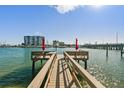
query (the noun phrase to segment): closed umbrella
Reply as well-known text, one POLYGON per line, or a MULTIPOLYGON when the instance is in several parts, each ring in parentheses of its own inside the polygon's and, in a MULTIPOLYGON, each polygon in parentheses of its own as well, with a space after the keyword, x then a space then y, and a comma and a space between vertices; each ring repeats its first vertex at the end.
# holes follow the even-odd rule
POLYGON ((79 48, 78 45, 78 39, 76 37, 76 44, 75 49, 77 50, 79 48))
POLYGON ((43 38, 42 41, 42 46, 41 46, 43 51, 44 51, 46 47, 45 44, 45 38, 43 38))

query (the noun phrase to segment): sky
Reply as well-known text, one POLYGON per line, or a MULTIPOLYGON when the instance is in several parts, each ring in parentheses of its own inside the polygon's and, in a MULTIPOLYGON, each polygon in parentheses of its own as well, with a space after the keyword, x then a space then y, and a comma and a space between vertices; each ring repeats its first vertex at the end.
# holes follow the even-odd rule
POLYGON ((24 36, 31 35, 38 35, 45 36, 46 40, 50 43, 54 40, 58 40, 63 41, 66 43, 75 43, 75 39, 78 38, 79 43, 82 44, 88 43, 92 43, 94 44, 95 42, 100 43, 116 43, 116 33, 118 33, 118 42, 120 43, 124 43, 124 6, 118 6, 120 5, 112 6, 85 6, 61 6, 63 5, 53 6, 44 5, 36 6, 37 5, 31 6, 14 6, 10 5, 12 6, 0 6, 0 44, 3 43, 16 44, 20 44, 25 41, 24 40, 24 36))

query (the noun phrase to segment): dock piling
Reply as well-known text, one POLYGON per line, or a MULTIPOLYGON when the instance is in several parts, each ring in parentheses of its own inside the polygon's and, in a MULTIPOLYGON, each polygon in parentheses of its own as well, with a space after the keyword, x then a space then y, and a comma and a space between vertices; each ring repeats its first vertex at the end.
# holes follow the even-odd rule
POLYGON ((107 42, 106 49, 106 57, 108 57, 108 44, 107 42))
POLYGON ((81 60, 78 60, 78 64, 79 62, 81 60))
POLYGON ((35 61, 33 61, 32 64, 32 77, 34 77, 35 67, 35 61))
POLYGON ((43 59, 41 59, 41 64, 42 66, 43 59))
POLYGON ((123 56, 123 45, 121 43, 121 59, 123 56))
POLYGON ((85 71, 87 68, 87 61, 84 61, 85 65, 85 71))

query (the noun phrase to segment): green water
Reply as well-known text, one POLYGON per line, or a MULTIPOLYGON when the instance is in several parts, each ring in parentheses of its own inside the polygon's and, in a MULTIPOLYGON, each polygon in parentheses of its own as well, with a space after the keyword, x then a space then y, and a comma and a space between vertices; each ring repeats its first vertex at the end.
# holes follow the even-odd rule
MULTIPOLYGON (((31 51, 36 50, 42 50, 39 48, 0 48, 0 87, 15 87, 13 88, 20 87, 27 87, 32 79, 32 62, 30 58, 31 51)), ((124 87, 124 58, 121 58, 120 55, 120 51, 109 51, 109 56, 110 57, 106 58, 106 51, 104 50, 86 49, 81 49, 89 51, 88 69, 87 69, 92 75, 96 77, 96 79, 100 81, 101 83, 107 87, 124 87)), ((37 74, 40 69, 42 67, 40 62, 37 62, 36 65, 35 75, 37 74)), ((57 53, 63 53, 63 51, 68 50, 73 50, 75 49, 63 48, 58 48, 57 51, 57 53)), ((50 48, 46 50, 50 50, 53 51, 56 49, 52 48, 50 48)), ((84 62, 80 62, 80 65, 84 66, 84 62)), ((43 65, 45 62, 44 60, 44 62, 43 65)))

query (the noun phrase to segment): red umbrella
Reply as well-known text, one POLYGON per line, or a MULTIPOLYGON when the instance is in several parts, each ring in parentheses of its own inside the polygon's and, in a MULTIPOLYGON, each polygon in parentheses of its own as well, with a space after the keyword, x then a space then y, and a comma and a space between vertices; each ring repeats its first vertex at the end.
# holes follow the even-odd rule
POLYGON ((78 39, 76 37, 76 46, 75 47, 77 51, 78 48, 78 39))
POLYGON ((43 38, 42 41, 42 50, 44 51, 46 46, 45 45, 45 38, 43 38))

